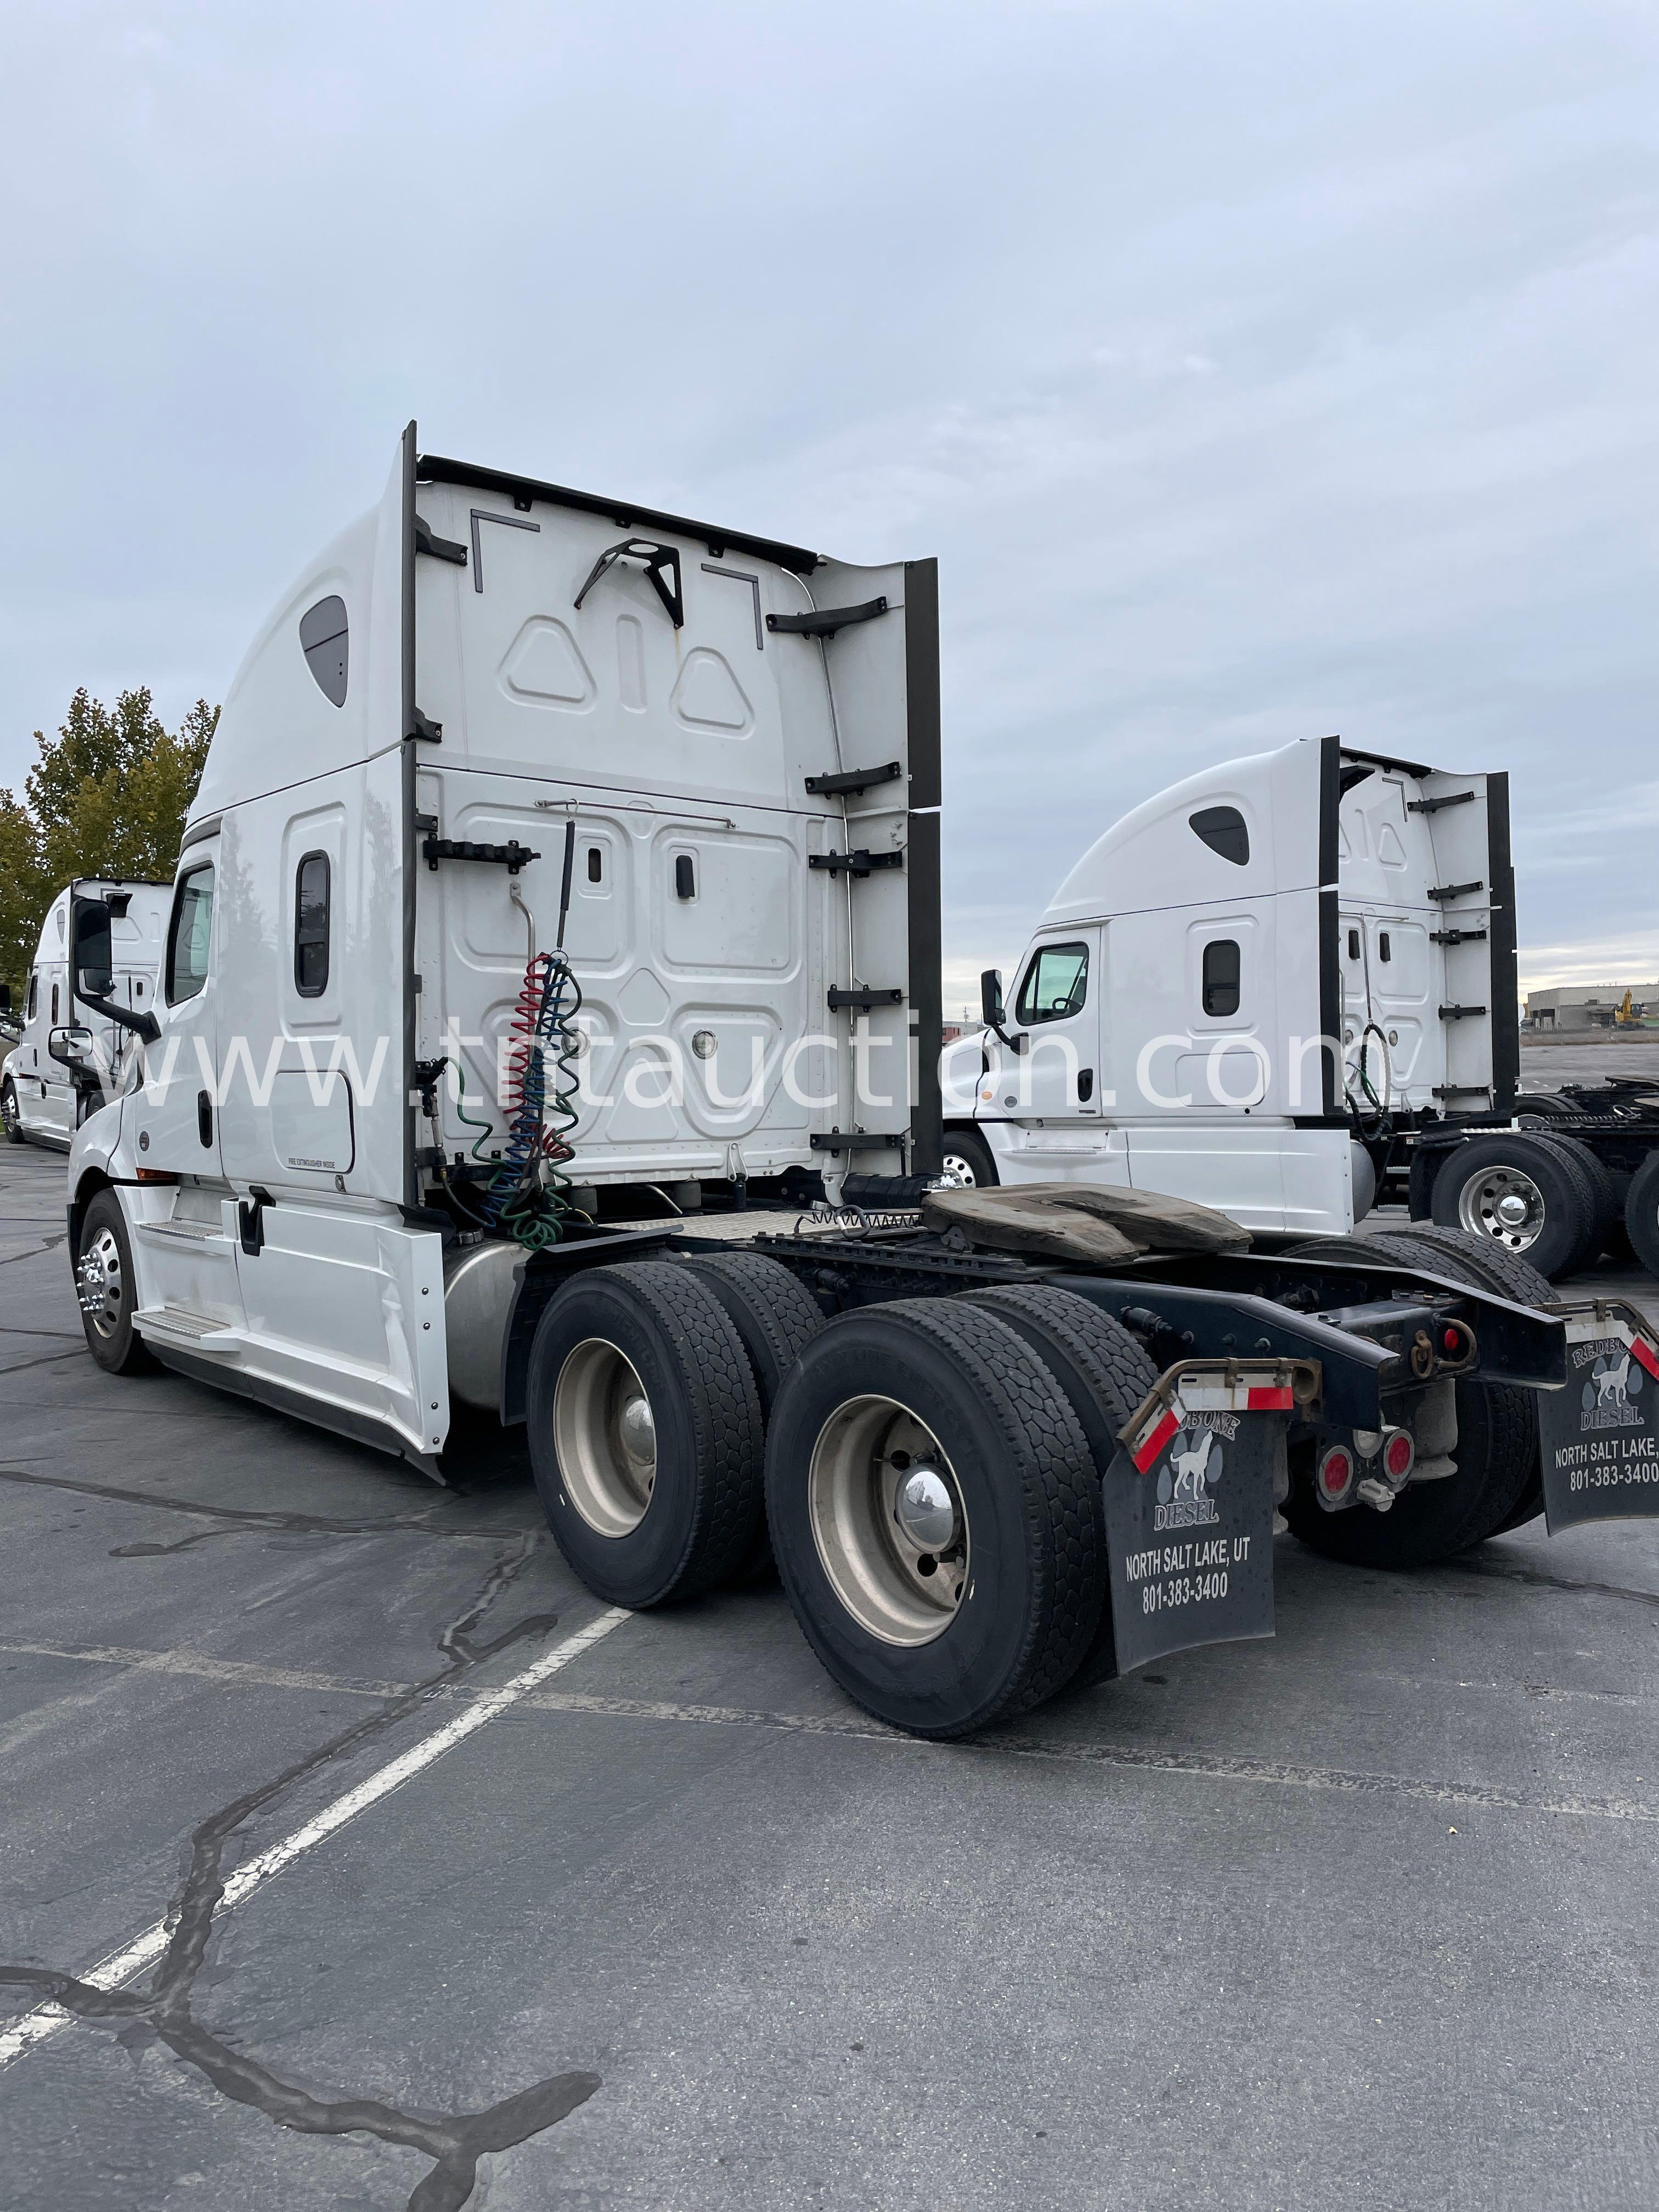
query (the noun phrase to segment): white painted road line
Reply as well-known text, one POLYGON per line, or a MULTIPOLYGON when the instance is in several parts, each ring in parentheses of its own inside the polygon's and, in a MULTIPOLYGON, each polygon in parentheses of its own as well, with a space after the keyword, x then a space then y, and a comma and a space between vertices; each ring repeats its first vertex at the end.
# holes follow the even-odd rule
MULTIPOLYGON (((487 1692, 406 1752, 346 1792, 301 1827, 257 1855, 228 1877, 216 1917, 243 1901, 257 1887, 430 1765, 559 1672, 631 1616, 623 1609, 610 1609, 568 1638, 496 1690, 487 1692)), ((121 1950, 107 1957, 79 1978, 96 1989, 110 1990, 122 1986, 164 1955, 171 1934, 166 1921, 158 1921, 121 1950)), ((37 2007, 0 2037, 0 2070, 71 2022, 74 2015, 51 2002, 37 2007)))

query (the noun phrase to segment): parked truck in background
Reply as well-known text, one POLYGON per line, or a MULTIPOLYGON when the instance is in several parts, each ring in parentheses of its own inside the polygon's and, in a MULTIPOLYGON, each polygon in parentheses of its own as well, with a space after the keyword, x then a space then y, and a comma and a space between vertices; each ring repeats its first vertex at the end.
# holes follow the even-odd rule
MULTIPOLYGON (((1382 1567, 1440 1559, 1535 1515, 1653 1510, 1635 1479, 1581 1498, 1562 1470, 1578 1436, 1580 1351, 1649 1443, 1639 1380, 1659 1354, 1638 1316, 1544 1314, 1547 1289, 1524 1265, 1453 1231, 1323 1240, 1312 1255, 1263 1252, 1218 1212, 1134 1189, 1047 1181, 1003 1192, 941 1187, 937 590, 931 560, 860 568, 790 544, 420 453, 410 425, 382 501, 312 562, 270 617, 228 694, 182 845, 154 1010, 94 1002, 141 1041, 121 1093, 81 1127, 70 1164, 69 1251, 92 1356, 122 1375, 154 1362, 398 1453, 440 1480, 465 1459, 478 1424, 522 1424, 550 1528, 577 1575, 611 1603, 655 1606, 756 1571, 770 1550, 804 1632, 842 1687, 884 1719, 929 1735, 957 1735, 1167 1650, 1272 1631, 1275 1516, 1330 1556, 1382 1567)), ((1258 856, 1280 831, 1320 845, 1307 884, 1271 876, 1229 929, 1239 953, 1327 909, 1322 777, 1243 791, 1258 856)), ((107 970, 108 920, 88 901, 70 923, 81 992, 107 970)), ((1455 1049, 1425 1028, 1429 1087, 1462 1079, 1455 1049)), ((1312 1118, 1348 1158, 1330 1090, 1312 1118)), ((1316 962, 1316 1000, 1340 982, 1316 962)))
POLYGON ((154 1004, 165 921, 172 894, 172 884, 112 878, 77 878, 57 895, 44 918, 38 950, 12 1023, 17 1040, 0 1070, 0 1130, 11 1143, 30 1140, 67 1151, 80 1120, 106 1089, 120 1080, 123 1054, 132 1033, 91 1006, 86 991, 77 994, 76 972, 70 957, 71 922, 78 909, 91 909, 100 924, 107 923, 108 965, 86 972, 93 996, 109 996, 128 1009, 147 1012, 154 1004))
POLYGON ((1506 775, 1450 773, 1352 748, 1330 737, 1218 765, 1157 794, 1109 829, 1069 872, 1022 958, 1011 1006, 994 970, 984 977, 983 1030, 950 1047, 944 1061, 946 1166, 963 1183, 1013 1185, 1053 1178, 1164 1193, 1206 1203, 1260 1233, 1346 1235, 1366 1217, 1380 1190, 1408 1200, 1411 1217, 1481 1237, 1550 1277, 1571 1273, 1622 1237, 1659 1273, 1659 1103, 1655 1086, 1628 1080, 1553 1094, 1520 1091, 1515 886, 1506 775))

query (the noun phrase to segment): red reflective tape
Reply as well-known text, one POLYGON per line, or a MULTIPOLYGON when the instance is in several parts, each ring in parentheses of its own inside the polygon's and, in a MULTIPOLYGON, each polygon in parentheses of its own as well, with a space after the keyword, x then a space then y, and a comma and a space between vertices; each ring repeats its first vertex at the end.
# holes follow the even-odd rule
POLYGON ((1174 1411, 1166 1411, 1147 1438, 1133 1454, 1134 1465, 1139 1472, 1145 1473, 1155 1461, 1164 1445, 1181 1425, 1174 1411))
POLYGON ((1650 1376, 1659 1378, 1659 1357, 1643 1338, 1637 1336, 1632 1339, 1631 1348, 1638 1363, 1650 1376))
POLYGON ((1287 1387, 1250 1387, 1247 1394, 1247 1407, 1249 1410, 1291 1410, 1293 1407, 1292 1391, 1287 1387))

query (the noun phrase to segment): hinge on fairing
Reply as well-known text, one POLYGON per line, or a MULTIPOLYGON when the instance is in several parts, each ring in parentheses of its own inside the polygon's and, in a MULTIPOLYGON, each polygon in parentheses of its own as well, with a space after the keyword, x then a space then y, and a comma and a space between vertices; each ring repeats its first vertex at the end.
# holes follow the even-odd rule
POLYGON ((839 629, 877 618, 889 611, 889 602, 884 595, 848 608, 816 610, 800 614, 768 614, 765 625, 770 632, 823 637, 834 635, 839 629))
POLYGON ((1486 887, 1483 881, 1477 880, 1429 889, 1426 895, 1431 900, 1443 903, 1450 902, 1468 894, 1480 891, 1486 887))
POLYGON ((1407 812, 1411 813, 1431 815, 1444 808, 1472 802, 1478 795, 1473 791, 1466 791, 1407 802, 1407 812))
POLYGON ((898 1005, 903 1002, 904 994, 901 988, 880 988, 861 986, 848 989, 831 986, 828 990, 827 1001, 830 1010, 836 1012, 849 1008, 855 1008, 867 1012, 879 1006, 898 1005))
POLYGON ((1489 1012, 1486 1006, 1443 1005, 1438 1009, 1439 1018, 1443 1020, 1456 1021, 1467 1018, 1484 1016, 1489 1012))
POLYGON ((860 794, 868 788, 900 779, 903 773, 902 763, 893 761, 877 767, 805 777, 805 787, 809 793, 826 796, 860 794))
POLYGON ((1488 936, 1487 929, 1464 930, 1454 927, 1444 931, 1431 932, 1429 937, 1429 942, 1449 946, 1455 946, 1465 942, 1486 941, 1488 936))
POLYGON ((441 743, 442 726, 427 717, 416 708, 413 713, 413 727, 409 734, 414 738, 433 743, 441 743))
POLYGON ((808 855, 808 867, 836 873, 843 872, 853 877, 866 877, 874 870, 902 868, 903 856, 902 850, 873 854, 863 848, 846 853, 835 852, 808 855))
POLYGON ((902 1150, 907 1132, 897 1132, 887 1133, 858 1132, 848 1133, 835 1131, 828 1133, 812 1133, 809 1139, 810 1148, 815 1151, 838 1152, 880 1150, 902 1150))
POLYGON ((456 565, 467 566, 468 552, 465 544, 436 537, 428 526, 417 514, 415 523, 415 550, 417 555, 424 554, 456 565))

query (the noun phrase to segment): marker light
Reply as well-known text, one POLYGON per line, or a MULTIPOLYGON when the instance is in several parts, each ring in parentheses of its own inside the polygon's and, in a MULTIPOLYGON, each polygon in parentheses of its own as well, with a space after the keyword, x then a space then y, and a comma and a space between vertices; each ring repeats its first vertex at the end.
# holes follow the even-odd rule
POLYGON ((1414 1441, 1407 1431, 1396 1430, 1389 1438, 1384 1449, 1383 1458, 1385 1469, 1389 1479, 1395 1485, 1403 1484, 1412 1472, 1415 1457, 1414 1441))

